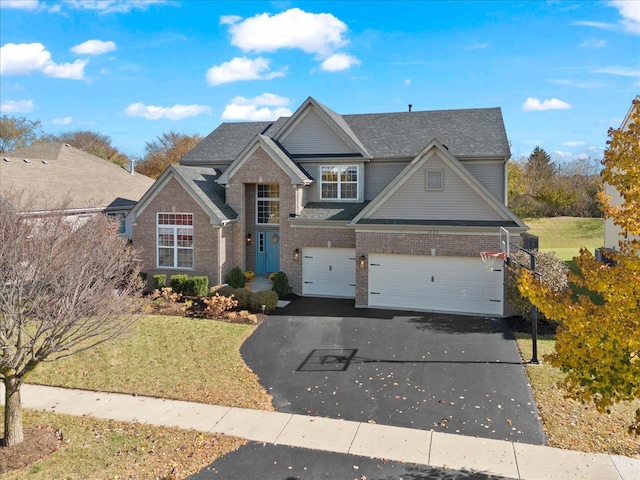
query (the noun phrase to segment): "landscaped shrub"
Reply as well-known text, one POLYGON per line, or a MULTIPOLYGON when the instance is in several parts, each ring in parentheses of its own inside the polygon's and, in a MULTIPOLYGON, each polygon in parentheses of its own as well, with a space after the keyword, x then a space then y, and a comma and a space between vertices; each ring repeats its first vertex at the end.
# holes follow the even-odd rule
POLYGON ((189 296, 200 297, 206 297, 208 292, 208 282, 209 280, 207 276, 194 276, 188 278, 184 286, 184 294, 189 296))
POLYGON ((273 282, 272 290, 277 293, 279 299, 284 299, 289 293, 289 286, 287 277, 284 272, 276 272, 270 276, 273 282))
POLYGON ((250 309, 250 304, 252 293, 251 291, 244 288, 236 288, 234 291, 234 296, 238 303, 237 308, 242 309, 250 309))
POLYGON ((209 315, 216 317, 220 316, 224 312, 232 309, 236 307, 239 302, 232 297, 222 296, 216 293, 216 295, 212 297, 204 298, 203 301, 206 305, 205 312, 209 315))
POLYGON ((184 294, 185 292, 186 283, 189 277, 185 274, 178 274, 170 276, 170 286, 174 292, 176 292, 180 294, 184 294))
POLYGON ((157 274, 152 276, 154 290, 159 290, 165 287, 166 285, 166 278, 167 278, 166 274, 157 274))
POLYGON ((252 294, 250 301, 250 310, 254 312, 263 313, 262 305, 266 306, 264 312, 267 313, 272 312, 277 306, 278 300, 278 296, 276 292, 272 291, 259 291, 252 294))
MULTIPOLYGON (((530 267, 530 257, 526 252, 520 251, 510 253, 511 260, 510 265, 506 269, 505 291, 507 300, 513 305, 519 315, 525 318, 530 318, 531 304, 528 299, 523 297, 518 290, 517 280, 523 267, 517 263, 530 267)), ((536 270, 541 276, 541 282, 553 291, 558 292, 568 288, 568 267, 563 261, 556 257, 553 252, 536 252, 536 270)), ((540 318, 545 318, 540 311, 540 318)))
POLYGON ((235 288, 229 285, 225 285, 217 289, 214 294, 217 293, 222 296, 229 297, 234 294, 235 290, 235 288))
POLYGON ((233 267, 229 273, 227 278, 227 282, 231 287, 236 288, 241 288, 245 286, 245 281, 244 272, 238 267, 233 267))

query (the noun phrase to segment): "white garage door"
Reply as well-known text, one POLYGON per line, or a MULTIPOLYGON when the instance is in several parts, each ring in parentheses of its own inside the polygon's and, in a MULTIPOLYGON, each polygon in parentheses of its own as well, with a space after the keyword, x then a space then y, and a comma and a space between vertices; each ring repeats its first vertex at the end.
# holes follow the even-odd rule
POLYGON ((302 266, 303 285, 302 294, 306 295, 355 298, 355 249, 337 248, 304 248, 302 266))
POLYGON ((498 265, 494 271, 488 270, 480 258, 462 257, 444 257, 379 254, 369 254, 369 287, 368 302, 370 306, 490 315, 503 316, 503 269, 498 265))

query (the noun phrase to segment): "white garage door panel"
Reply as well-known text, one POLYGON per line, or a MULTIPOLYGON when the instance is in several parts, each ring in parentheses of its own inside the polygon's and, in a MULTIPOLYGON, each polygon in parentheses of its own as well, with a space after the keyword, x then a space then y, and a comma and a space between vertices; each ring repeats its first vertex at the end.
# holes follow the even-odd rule
POLYGON ((302 265, 303 283, 302 294, 307 295, 355 298, 355 249, 335 248, 314 248, 303 248, 303 261, 302 265))
POLYGON ((460 257, 440 257, 382 254, 370 254, 369 259, 369 306, 400 308, 494 315, 503 315, 503 271, 488 271, 480 258, 460 257))

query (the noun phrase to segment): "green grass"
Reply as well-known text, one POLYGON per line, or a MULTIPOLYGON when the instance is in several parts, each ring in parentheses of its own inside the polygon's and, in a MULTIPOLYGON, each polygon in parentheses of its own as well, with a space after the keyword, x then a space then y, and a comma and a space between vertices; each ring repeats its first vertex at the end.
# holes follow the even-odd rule
POLYGON ((42 364, 27 378, 27 382, 81 389, 127 393, 245 408, 272 409, 271 399, 250 369, 246 366, 239 353, 240 346, 256 327, 252 325, 235 324, 216 321, 172 316, 150 316, 143 316, 130 334, 125 337, 55 362, 42 364))
POLYGON ((587 248, 593 252, 595 248, 603 246, 604 240, 604 220, 597 218, 555 217, 551 218, 533 218, 525 219, 524 222, 531 228, 530 233, 539 237, 539 251, 553 251, 562 261, 568 261, 579 254, 580 248, 587 248))
MULTIPOLYGON (((27 378, 28 382, 65 387, 145 395, 254 409, 273 410, 272 400, 240 356, 240 347, 256 326, 173 316, 149 316, 142 317, 129 334, 117 340, 58 361, 42 364, 27 378)), ((226 453, 239 447, 244 441, 218 435, 206 435, 196 432, 131 423, 109 421, 24 410, 24 427, 44 425, 61 430, 65 439, 58 451, 25 469, 0 475, 1 480, 24 478, 43 479, 56 478, 120 478, 165 479, 182 478, 197 471, 226 453)))
MULTIPOLYGON (((37 480, 62 479, 159 479, 172 480, 182 478, 195 473, 227 453, 237 449, 246 442, 241 439, 174 428, 158 427, 137 423, 129 423, 25 410, 22 415, 25 427, 45 426, 61 430, 63 437, 59 450, 34 464, 22 469, 0 474, 0 480, 32 479, 37 480)), ((0 410, 0 421, 3 421, 3 410, 0 410)))

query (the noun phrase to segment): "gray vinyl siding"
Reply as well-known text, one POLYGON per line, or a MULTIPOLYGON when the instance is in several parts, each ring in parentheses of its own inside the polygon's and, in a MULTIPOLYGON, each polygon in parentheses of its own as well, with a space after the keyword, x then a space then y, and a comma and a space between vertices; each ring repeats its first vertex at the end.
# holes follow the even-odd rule
POLYGON ((372 200, 390 183, 391 183, 407 164, 409 162, 381 162, 379 163, 374 161, 365 165, 365 200, 372 200))
POLYGON ((462 163, 501 203, 505 203, 505 187, 504 162, 498 161, 494 162, 478 161, 467 161, 462 163))
MULTIPOLYGON (((366 173, 363 174, 370 165, 366 165, 361 162, 345 161, 337 162, 328 160, 324 162, 318 162, 314 159, 314 163, 303 163, 302 165, 306 172, 315 180, 313 184, 309 185, 306 190, 306 194, 305 203, 309 202, 328 201, 320 199, 320 165, 358 165, 359 183, 359 195, 358 202, 362 202, 363 190, 365 187, 366 177, 366 173)), ((340 201, 350 201, 348 200, 337 200, 340 201)))
POLYGON ((292 155, 337 154, 351 154, 355 151, 332 129, 327 124, 318 114, 311 110, 300 121, 295 127, 281 143, 288 152, 292 155))
POLYGON ((369 217, 373 219, 448 220, 502 220, 501 216, 456 173, 445 164, 438 156, 434 155, 418 169, 369 217), (430 169, 442 170, 444 174, 444 187, 442 191, 426 191, 426 172, 430 169))

